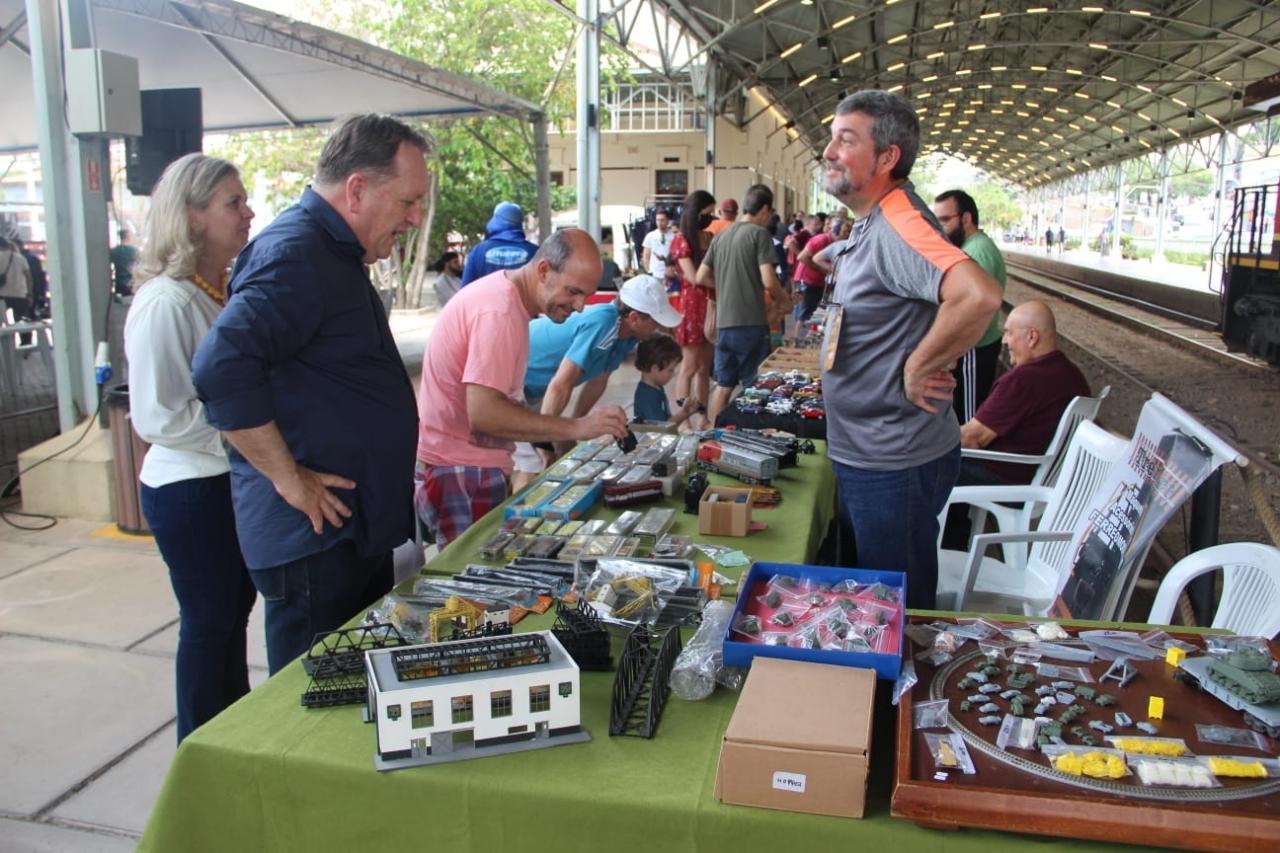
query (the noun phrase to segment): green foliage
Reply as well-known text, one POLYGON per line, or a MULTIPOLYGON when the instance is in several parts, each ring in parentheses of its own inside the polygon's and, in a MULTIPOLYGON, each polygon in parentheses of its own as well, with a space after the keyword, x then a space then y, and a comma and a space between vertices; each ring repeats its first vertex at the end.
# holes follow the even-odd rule
POLYGON ((314 173, 315 164, 323 143, 323 130, 316 127, 285 130, 230 134, 219 144, 211 146, 209 153, 227 160, 240 168, 245 185, 252 196, 262 190, 273 209, 280 210, 295 202, 314 173))
POLYGON ((1170 180, 1170 187, 1172 195, 1185 196, 1193 198, 1200 198, 1205 197, 1213 193, 1215 186, 1215 177, 1213 172, 1209 170, 1201 170, 1173 176, 1170 180))
POLYGON ((1024 213, 1020 205, 1016 203, 1003 184, 995 180, 987 179, 981 181, 967 191, 973 196, 978 209, 981 227, 989 233, 1010 229, 1022 221, 1024 213))
POLYGON ((1209 254, 1205 252, 1189 250, 1166 249, 1165 254, 1166 260, 1171 263, 1182 264, 1203 268, 1208 264, 1209 258, 1209 254))

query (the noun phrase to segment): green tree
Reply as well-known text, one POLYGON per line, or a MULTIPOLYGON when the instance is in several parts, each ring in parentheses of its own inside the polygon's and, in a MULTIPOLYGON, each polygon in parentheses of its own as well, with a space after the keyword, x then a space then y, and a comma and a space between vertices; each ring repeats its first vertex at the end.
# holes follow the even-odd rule
POLYGON ((1010 229, 1021 222, 1024 214, 1022 207, 1014 200, 1003 183, 985 176, 975 184, 970 190, 979 211, 981 228, 991 233, 1010 229))

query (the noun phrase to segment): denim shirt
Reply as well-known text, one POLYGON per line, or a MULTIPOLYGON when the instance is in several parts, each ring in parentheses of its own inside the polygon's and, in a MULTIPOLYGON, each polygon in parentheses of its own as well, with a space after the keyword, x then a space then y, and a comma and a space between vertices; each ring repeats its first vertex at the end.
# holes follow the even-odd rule
POLYGON ((417 433, 416 405, 410 381, 392 337, 384 308, 369 280, 360 243, 345 221, 323 198, 308 188, 299 202, 284 212, 240 253, 233 270, 230 299, 193 358, 193 380, 210 424, 221 431, 254 428, 274 421, 296 461, 305 467, 346 477, 358 484, 354 490, 332 489, 353 513, 340 529, 326 523, 320 536, 315 534, 307 517, 280 498, 271 482, 231 447, 229 451, 237 528, 246 563, 252 569, 270 568, 326 550, 341 540, 353 539, 362 557, 387 553, 413 535, 412 483, 417 433))

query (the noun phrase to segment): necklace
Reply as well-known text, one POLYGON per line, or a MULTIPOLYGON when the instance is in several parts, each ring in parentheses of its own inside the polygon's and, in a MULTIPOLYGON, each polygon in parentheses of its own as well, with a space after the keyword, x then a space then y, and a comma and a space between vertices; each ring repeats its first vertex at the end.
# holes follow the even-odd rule
POLYGON ((221 287, 216 288, 205 279, 198 273, 193 273, 193 281, 197 287, 212 299, 220 306, 225 306, 227 296, 226 291, 227 280, 225 274, 221 280, 221 287))

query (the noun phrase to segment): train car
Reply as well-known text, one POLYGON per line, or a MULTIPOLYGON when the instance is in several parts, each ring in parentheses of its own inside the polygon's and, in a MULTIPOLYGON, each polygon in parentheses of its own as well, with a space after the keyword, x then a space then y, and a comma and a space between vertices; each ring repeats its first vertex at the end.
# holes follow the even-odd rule
MULTIPOLYGON (((1274 185, 1237 188, 1234 194, 1229 235, 1224 258, 1221 327, 1223 338, 1229 349, 1242 351, 1280 366, 1280 230, 1276 227, 1280 218, 1280 181, 1274 185)), ((1280 75, 1274 75, 1245 88, 1244 105, 1266 111, 1280 104, 1280 75)))
POLYGON ((698 449, 697 464, 701 468, 735 477, 741 481, 750 484, 769 485, 778 473, 778 460, 773 457, 751 451, 744 448, 724 445, 717 441, 707 441, 698 449))
POLYGON ((1221 329, 1224 341, 1231 350, 1242 351, 1280 366, 1280 233, 1275 226, 1280 214, 1280 181, 1274 186, 1241 187, 1235 191, 1232 220, 1223 273, 1221 329))

